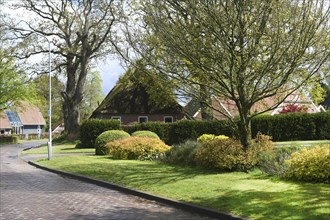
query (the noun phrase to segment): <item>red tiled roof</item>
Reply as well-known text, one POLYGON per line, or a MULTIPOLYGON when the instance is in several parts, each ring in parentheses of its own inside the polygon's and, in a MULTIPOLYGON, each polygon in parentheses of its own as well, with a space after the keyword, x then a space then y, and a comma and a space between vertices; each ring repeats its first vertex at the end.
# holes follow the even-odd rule
POLYGON ((0 115, 0 129, 11 129, 11 126, 9 121, 5 112, 1 112, 0 115))
POLYGON ((43 117, 39 109, 39 108, 27 103, 22 103, 22 105, 16 109, 19 117, 20 118, 23 125, 46 125, 45 119, 43 117))

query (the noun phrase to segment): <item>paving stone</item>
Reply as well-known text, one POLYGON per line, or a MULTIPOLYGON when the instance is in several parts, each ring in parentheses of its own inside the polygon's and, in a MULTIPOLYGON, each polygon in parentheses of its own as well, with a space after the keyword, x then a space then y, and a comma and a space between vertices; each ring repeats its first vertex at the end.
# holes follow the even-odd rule
POLYGON ((12 145, 0 146, 1 163, 0 172, 0 220, 6 220, 25 219, 29 220, 33 219, 44 220, 52 219, 87 220, 91 220, 98 219, 103 220, 150 219, 165 220, 176 219, 185 220, 212 219, 207 217, 199 215, 159 203, 105 188, 73 179, 65 177, 36 168, 28 164, 17 156, 22 149, 27 147, 33 144, 29 143, 22 145, 12 145))

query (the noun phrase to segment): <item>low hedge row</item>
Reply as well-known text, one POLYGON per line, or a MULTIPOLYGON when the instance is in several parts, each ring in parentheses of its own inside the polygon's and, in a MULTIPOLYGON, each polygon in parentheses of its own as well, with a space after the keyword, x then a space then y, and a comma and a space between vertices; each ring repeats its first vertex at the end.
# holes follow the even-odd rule
MULTIPOLYGON (((272 137, 274 142, 275 141, 308 140, 313 140, 330 139, 330 112, 325 112, 321 113, 310 114, 306 113, 293 113, 270 116, 271 115, 264 115, 256 117, 252 121, 252 134, 254 138, 258 132, 272 137)), ((195 140, 200 136, 204 134, 225 135, 229 137, 233 137, 233 132, 230 123, 227 121, 201 121, 184 120, 173 123, 152 122, 121 126, 121 129, 131 134, 136 131, 143 130, 151 131, 155 133, 168 145, 178 144, 190 139, 195 140)), ((93 146, 98 135, 107 130, 120 129, 119 121, 90 119, 82 124, 80 133, 82 146, 89 147, 93 146)))
POLYGON ((253 119, 252 124, 252 131, 253 137, 259 132, 273 137, 273 141, 281 141, 304 140, 313 140, 330 139, 330 112, 323 112, 321 113, 316 113, 312 114, 304 113, 297 113, 281 114, 272 116, 268 115, 259 116, 253 119))
POLYGON ((79 148, 94 148, 95 144, 95 141, 98 136, 105 131, 110 130, 119 130, 120 128, 120 122, 117 120, 107 120, 95 119, 92 119, 84 121, 80 127, 80 139, 81 143, 79 144, 79 148))
POLYGON ((229 122, 225 121, 201 121, 183 120, 174 123, 152 122, 129 125, 122 126, 122 129, 129 133, 132 133, 136 131, 143 130, 147 130, 151 131, 155 133, 167 144, 171 145, 183 142, 187 140, 192 139, 196 140, 200 136, 204 134, 213 134, 218 135, 223 134, 227 136, 233 136, 230 126, 229 122))
POLYGON ((0 143, 3 143, 14 144, 18 143, 19 137, 20 136, 14 135, 0 135, 0 143))

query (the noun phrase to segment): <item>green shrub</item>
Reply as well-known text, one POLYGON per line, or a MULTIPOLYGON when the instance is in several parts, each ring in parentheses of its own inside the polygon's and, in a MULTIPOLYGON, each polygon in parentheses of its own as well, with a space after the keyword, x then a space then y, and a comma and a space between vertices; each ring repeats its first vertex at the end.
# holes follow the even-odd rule
POLYGON ((102 133, 96 138, 95 145, 95 151, 96 155, 104 155, 108 154, 108 149, 106 146, 106 144, 112 141, 129 137, 131 136, 126 132, 122 130, 110 130, 102 133))
POLYGON ((147 137, 140 137, 134 136, 136 137, 131 137, 110 142, 106 145, 107 151, 109 156, 114 159, 155 159, 161 154, 170 149, 171 148, 162 141, 158 139, 147 137))
POLYGON ((330 112, 323 112, 321 113, 316 113, 312 114, 308 113, 294 113, 274 115, 264 115, 256 117, 252 120, 252 133, 254 137, 258 132, 272 136, 273 141, 281 141, 304 140, 309 140, 330 139, 330 112), (289 130, 291 132, 286 132, 289 130))
POLYGON ((109 130, 118 130, 120 127, 120 122, 117 120, 112 120, 90 119, 85 121, 84 121, 80 127, 80 139, 81 143, 80 148, 93 148, 95 145, 95 141, 98 136, 103 132, 109 130))
POLYGON ((223 134, 227 136, 232 137, 233 135, 230 123, 227 121, 197 121, 187 120, 184 120, 173 123, 171 123, 171 125, 169 133, 169 139, 172 144, 175 144, 182 143, 187 140, 195 140, 200 136, 204 134, 212 134, 216 135, 223 134))
POLYGON ((251 169, 258 165, 260 162, 263 154, 270 152, 272 152, 274 149, 274 145, 270 136, 261 134, 262 133, 258 133, 256 137, 252 140, 252 144, 246 151, 246 169, 251 169))
POLYGON ((208 141, 202 143, 202 147, 197 149, 195 159, 196 159, 196 163, 208 168, 226 171, 242 170, 245 157, 244 151, 242 146, 239 141, 229 138, 231 139, 216 139, 208 141))
POLYGON ((273 144, 270 137, 265 135, 258 134, 255 140, 253 140, 252 145, 246 151, 242 146, 239 141, 231 138, 226 138, 222 139, 218 138, 212 139, 208 141, 202 142, 202 146, 196 150, 196 163, 209 168, 221 170, 226 171, 233 171, 237 170, 244 171, 248 171, 256 167, 260 160, 262 152, 267 152, 273 150, 273 144))
POLYGON ((162 140, 166 143, 168 143, 172 144, 170 140, 169 139, 169 131, 173 123, 155 122, 149 122, 145 123, 138 123, 131 125, 126 125, 122 126, 123 130, 131 134, 135 132, 136 131, 146 130, 151 131, 157 134, 161 140, 162 140))
POLYGON ((172 164, 183 165, 189 165, 191 166, 196 165, 195 159, 195 155, 197 150, 202 144, 198 142, 190 140, 187 141, 181 144, 175 145, 168 151, 166 153, 165 162, 172 164))
POLYGON ((0 135, 0 143, 14 144, 18 143, 19 137, 18 135, 0 135))
POLYGON ((160 139, 158 135, 155 133, 151 131, 143 130, 139 131, 137 131, 132 133, 131 136, 147 137, 153 138, 160 139))
POLYGON ((301 150, 301 146, 299 145, 292 145, 290 146, 286 146, 274 148, 273 150, 264 152, 261 153, 260 158, 258 165, 258 167, 261 171, 270 175, 276 175, 274 176, 284 177, 285 172, 287 171, 288 167, 287 163, 285 162, 286 160, 291 158, 292 153, 301 150))
POLYGON ((305 148, 300 151, 293 153, 291 159, 287 160, 288 165, 288 169, 286 173, 285 172, 285 177, 300 180, 316 182, 330 182, 330 144, 322 146, 318 146, 311 148, 305 148))
POLYGON ((212 140, 217 139, 227 139, 230 137, 223 135, 218 135, 218 136, 211 134, 204 134, 200 136, 197 139, 198 142, 203 142, 212 140))

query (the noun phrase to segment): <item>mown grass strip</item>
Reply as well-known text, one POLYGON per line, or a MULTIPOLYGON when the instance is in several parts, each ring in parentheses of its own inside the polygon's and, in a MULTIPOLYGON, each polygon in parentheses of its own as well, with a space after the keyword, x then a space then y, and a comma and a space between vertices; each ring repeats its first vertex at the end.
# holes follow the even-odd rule
POLYGON ((105 156, 92 156, 83 155, 79 156, 69 156, 54 158, 51 160, 43 160, 36 162, 41 165, 69 172, 76 173, 107 181, 161 196, 174 199, 193 203, 225 212, 231 213, 239 216, 257 219, 329 219, 330 211, 330 189, 329 184, 319 184, 291 182, 281 180, 264 175, 258 171, 247 173, 236 172, 232 173, 216 173, 194 168, 173 166, 158 162, 152 161, 144 161, 112 160, 105 156))

